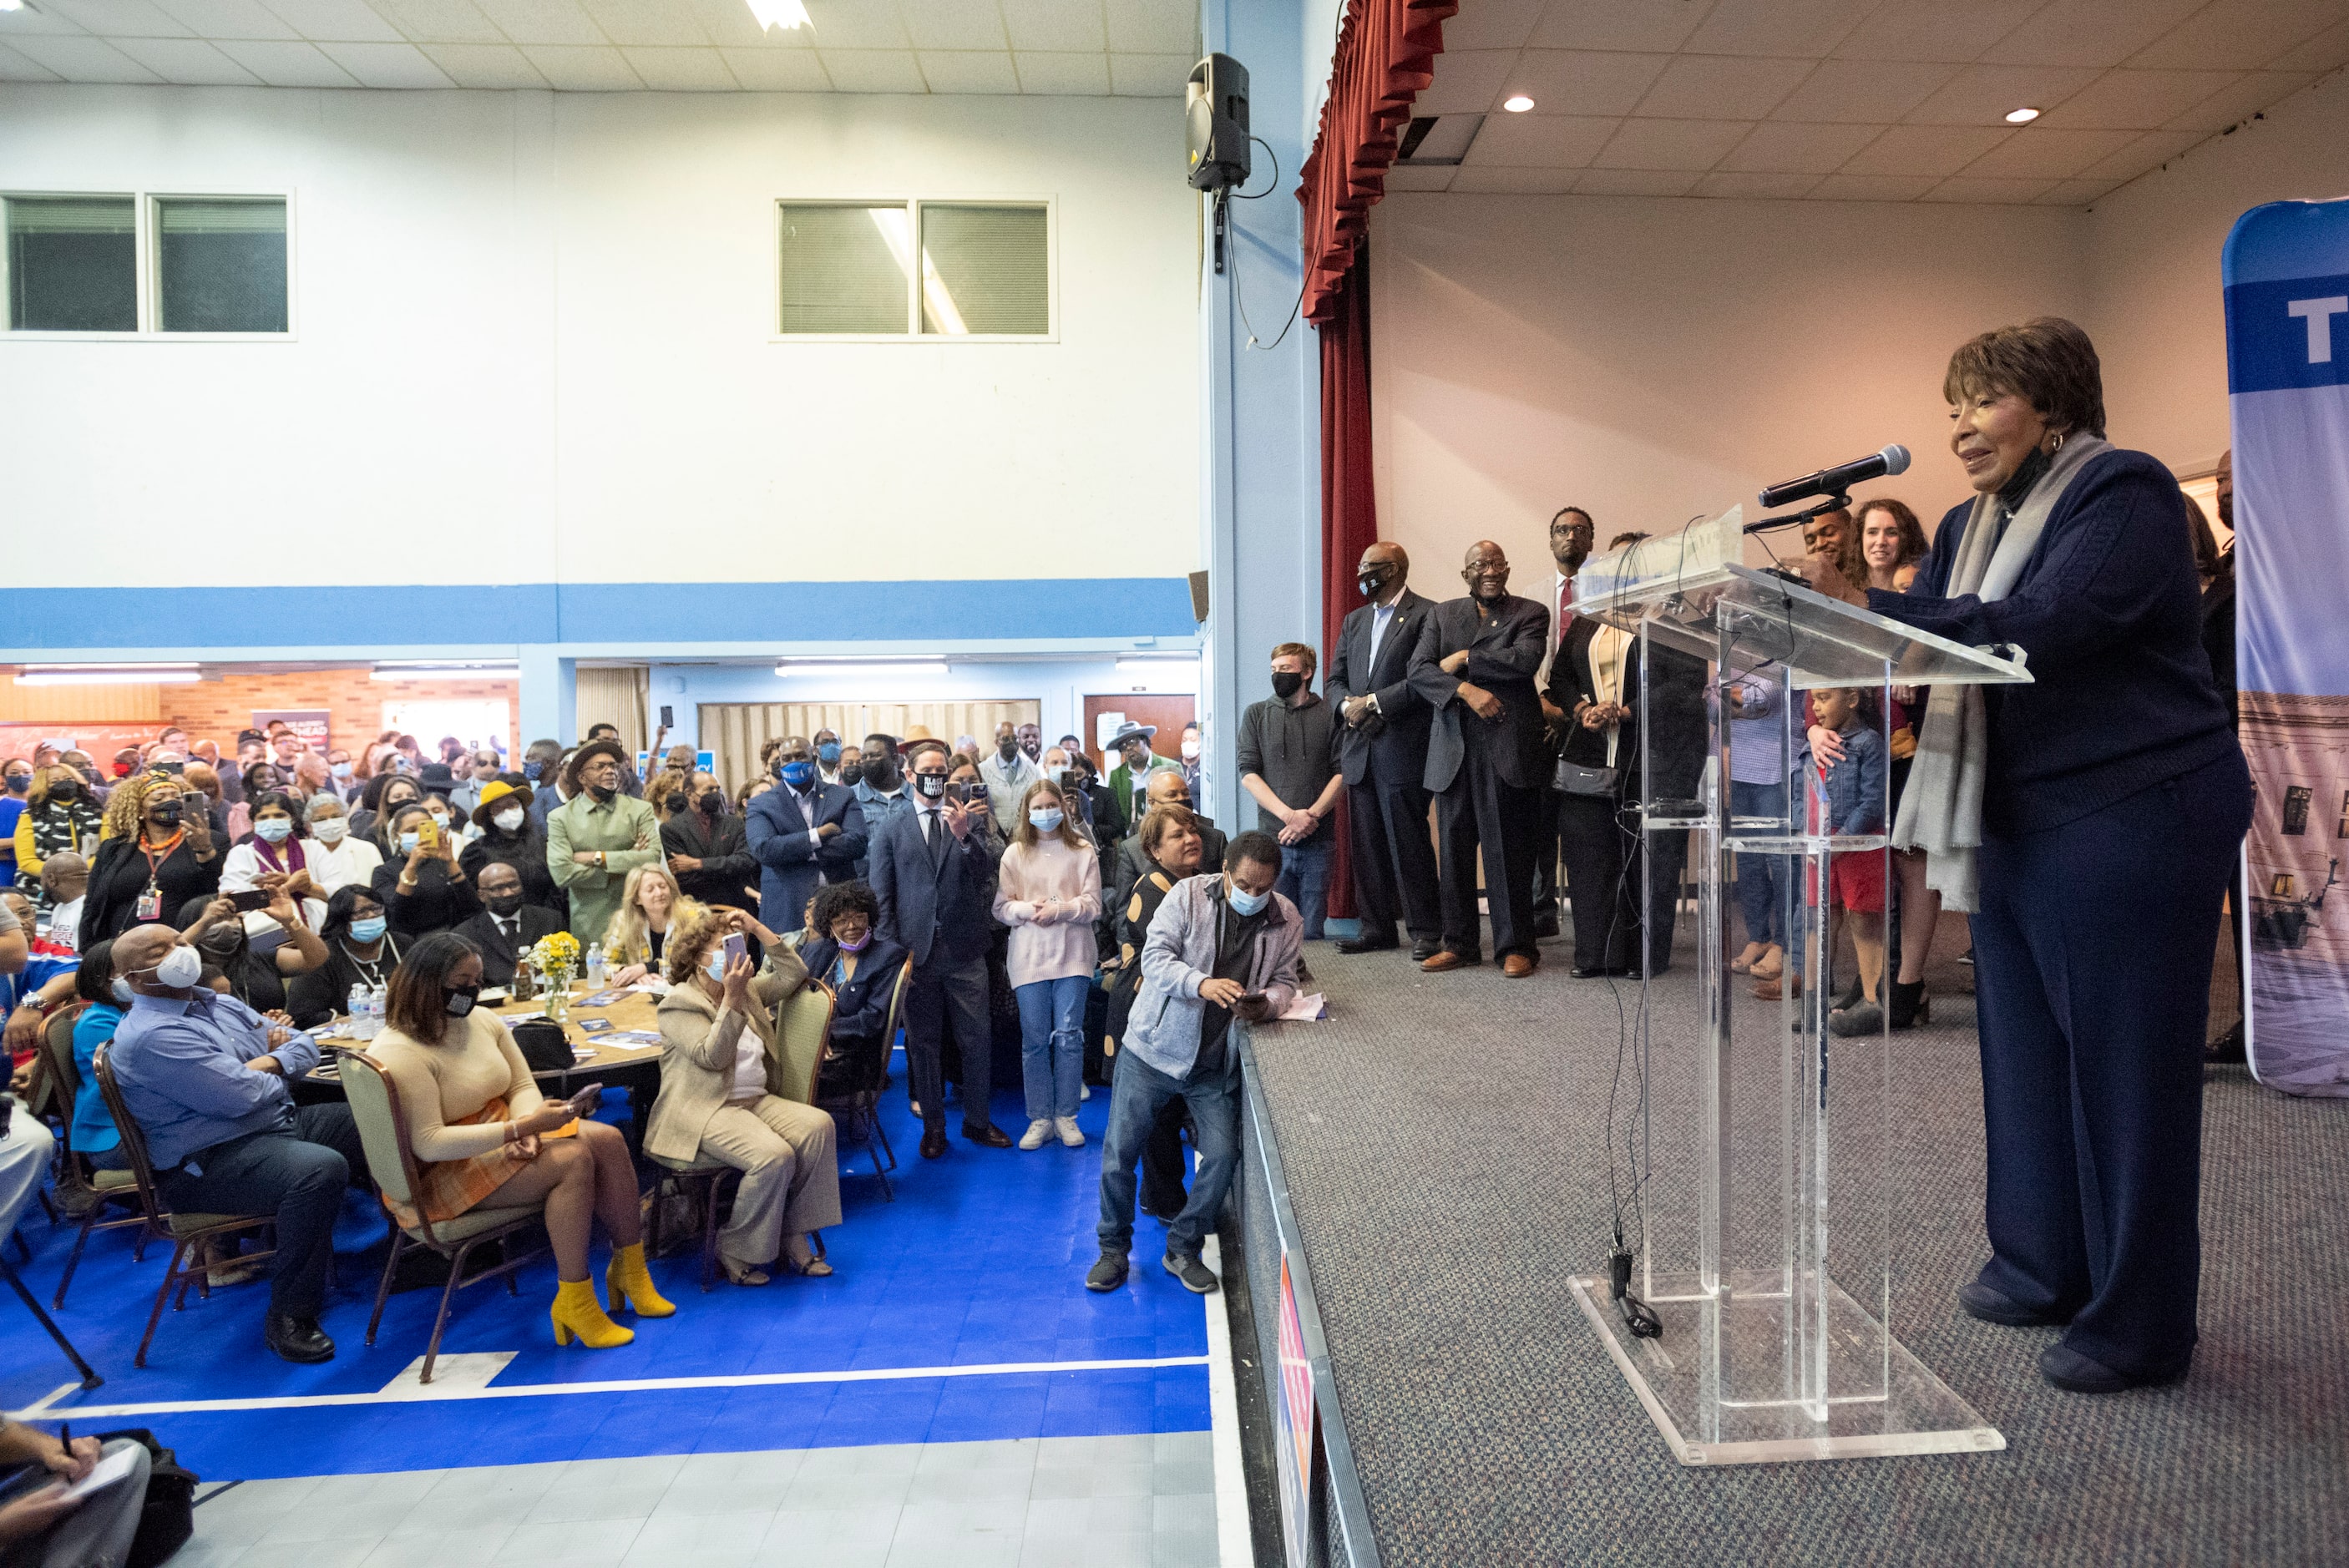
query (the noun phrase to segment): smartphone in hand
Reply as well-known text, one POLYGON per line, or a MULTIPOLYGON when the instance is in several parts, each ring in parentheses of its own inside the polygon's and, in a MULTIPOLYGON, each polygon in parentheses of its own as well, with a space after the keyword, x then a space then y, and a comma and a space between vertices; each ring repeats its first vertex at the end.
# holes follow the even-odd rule
POLYGON ((736 961, 749 959, 747 936, 738 931, 726 935, 722 944, 725 956, 725 966, 730 971, 736 961))
POLYGON ((575 1117, 584 1118, 590 1117, 599 1106, 605 1085, 599 1082, 584 1087, 569 1097, 568 1102, 575 1117))

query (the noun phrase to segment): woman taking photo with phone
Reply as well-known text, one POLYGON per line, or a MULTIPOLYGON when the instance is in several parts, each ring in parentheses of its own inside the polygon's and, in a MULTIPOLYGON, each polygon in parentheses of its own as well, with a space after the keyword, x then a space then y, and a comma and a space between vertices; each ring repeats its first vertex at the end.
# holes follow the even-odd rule
POLYGON ((480 911, 480 902, 459 863, 454 840, 442 825, 442 819, 421 803, 401 806, 388 823, 386 836, 395 854, 373 874, 373 892, 388 912, 392 929, 407 939, 450 930, 480 911))
POLYGON ((118 936, 132 924, 169 922, 190 899, 217 892, 224 846, 212 834, 201 793, 183 805, 181 782, 161 775, 141 774, 123 780, 111 790, 103 815, 102 838, 88 877, 79 939, 86 944, 118 936))
POLYGON ((1007 963, 1021 1020, 1023 1079, 1030 1124, 1019 1147, 1032 1151, 1056 1134, 1065 1147, 1081 1148, 1087 1140, 1074 1120, 1081 1093, 1083 1012, 1098 951, 1093 923, 1101 913, 1100 863, 1094 851, 1069 819, 1060 786, 1047 779, 1030 786, 1024 797, 1014 841, 1002 856, 993 913, 1011 931, 1007 963))
MULTIPOLYGON (((629 1344, 634 1332, 612 1321, 595 1296, 588 1274, 591 1223, 600 1219, 614 1245, 605 1281, 614 1312, 625 1305, 640 1317, 665 1317, 677 1310, 656 1289, 645 1264, 636 1181, 626 1141, 617 1128, 590 1119, 602 1088, 592 1084, 567 1100, 545 1101, 504 1022, 475 1006, 481 985, 481 954, 466 938, 442 932, 416 944, 390 980, 387 1028, 367 1049, 396 1087, 412 1150, 421 1167, 417 1194, 423 1215, 439 1223, 481 1207, 523 1207, 541 1201, 557 1268, 558 1290, 550 1313, 558 1346, 575 1337, 593 1349, 629 1344)), ((415 1224, 417 1212, 392 1206, 402 1224, 415 1224)))

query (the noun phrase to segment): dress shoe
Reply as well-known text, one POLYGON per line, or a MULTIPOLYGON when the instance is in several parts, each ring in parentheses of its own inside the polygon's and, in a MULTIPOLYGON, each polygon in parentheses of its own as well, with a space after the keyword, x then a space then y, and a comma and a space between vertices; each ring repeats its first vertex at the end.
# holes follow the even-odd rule
POLYGON ((271 1312, 264 1318, 264 1341, 282 1359, 297 1364, 315 1364, 333 1360, 336 1350, 332 1340, 323 1332, 316 1319, 271 1312))
POLYGON ((1766 1001, 1778 1001, 1788 994, 1799 998, 1803 993, 1803 982, 1799 974, 1761 981, 1753 989, 1753 996, 1766 1001))
POLYGON ((2143 1387, 2158 1387, 2180 1381, 2190 1368, 2190 1360, 2169 1371, 2151 1376, 2135 1376, 2116 1371, 2061 1343, 2047 1347, 2037 1358, 2044 1377, 2051 1384, 2067 1391, 2087 1394, 2111 1394, 2143 1387))
POLYGON ((1961 1286, 1955 1295, 1962 1310, 1974 1318, 2001 1326, 2020 1327, 2061 1326, 2071 1322, 2071 1313, 2044 1313, 2030 1308, 1986 1284, 1976 1281, 1961 1286))
POLYGON ((1411 956, 1414 962, 1423 962, 1442 949, 1440 942, 1425 939, 1420 939, 1413 942, 1411 948, 1411 956))
POLYGON ((1502 958, 1501 972, 1505 977, 1516 978, 1527 976, 1534 973, 1537 965, 1537 957, 1521 953, 1512 953, 1502 958))
POLYGON ((2239 1021, 2220 1037, 2207 1043, 2204 1051, 2205 1065, 2241 1064, 2247 1061, 2247 1056, 2242 1022, 2239 1021))
POLYGON ((1481 963, 1481 959, 1468 956, 1446 948, 1440 948, 1420 965, 1426 973, 1443 973, 1475 965, 1481 963))
POLYGON ((1558 920, 1554 916, 1537 916, 1534 922, 1533 934, 1537 940, 1558 937, 1561 931, 1558 920))
POLYGON ((1342 939, 1335 944, 1337 949, 1341 954, 1352 955, 1369 953, 1394 950, 1400 944, 1391 936, 1385 939, 1365 938, 1342 939))
POLYGON ((1576 966, 1569 970, 1570 978, 1582 979, 1627 976, 1634 972, 1628 967, 1588 967, 1576 966))
POLYGON ((1127 1253, 1102 1252, 1087 1274, 1084 1283, 1088 1291, 1109 1292, 1116 1289, 1126 1280, 1129 1266, 1127 1253))
POLYGON ((947 1139, 943 1128, 926 1128, 919 1146, 921 1155, 926 1159, 935 1160, 943 1157, 947 1148, 947 1139))
POLYGON ((1014 1147, 1015 1141, 1009 1135, 989 1123, 976 1128, 965 1127, 963 1134, 966 1140, 980 1146, 998 1149, 1009 1149, 1014 1147))

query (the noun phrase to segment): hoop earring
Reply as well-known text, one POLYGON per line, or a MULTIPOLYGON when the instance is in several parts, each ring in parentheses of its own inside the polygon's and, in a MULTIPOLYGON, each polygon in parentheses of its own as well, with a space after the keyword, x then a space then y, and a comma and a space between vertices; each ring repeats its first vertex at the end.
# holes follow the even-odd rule
POLYGON ((2054 434, 2050 454, 2052 456, 2060 451, 2064 442, 2066 432, 2058 432, 2054 434))

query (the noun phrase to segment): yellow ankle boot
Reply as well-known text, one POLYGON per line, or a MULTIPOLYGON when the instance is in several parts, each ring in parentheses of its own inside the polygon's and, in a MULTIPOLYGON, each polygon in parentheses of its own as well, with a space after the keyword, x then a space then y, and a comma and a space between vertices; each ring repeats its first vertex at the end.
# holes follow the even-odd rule
POLYGON ((616 1313, 625 1305, 640 1316, 663 1317, 674 1315, 677 1307, 659 1295, 647 1267, 642 1243, 616 1247, 607 1268, 606 1282, 610 1310, 616 1313))
POLYGON ((590 1281, 558 1281, 558 1291, 550 1313, 557 1346, 565 1346, 574 1336, 590 1348, 614 1347, 633 1342, 633 1330, 613 1323, 598 1305, 590 1281))

